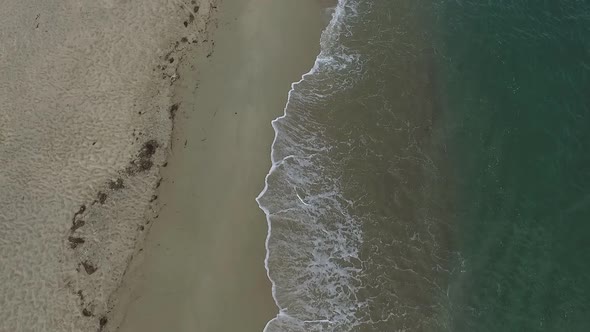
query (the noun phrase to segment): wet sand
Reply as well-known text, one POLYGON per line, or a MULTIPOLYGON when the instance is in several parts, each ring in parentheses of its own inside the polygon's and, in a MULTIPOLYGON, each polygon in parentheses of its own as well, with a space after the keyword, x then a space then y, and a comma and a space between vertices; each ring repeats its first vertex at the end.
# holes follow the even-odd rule
POLYGON ((325 18, 322 1, 314 0, 289 1, 283 0, 226 0, 220 6, 219 27, 214 35, 215 45, 213 54, 200 50, 185 55, 178 71, 180 77, 175 88, 174 101, 178 103, 171 153, 166 167, 162 169, 163 180, 157 194, 162 208, 143 246, 129 268, 116 298, 118 304, 111 317, 121 332, 181 331, 261 331, 267 322, 277 313, 264 267, 264 243, 267 231, 265 217, 254 200, 263 187, 265 176, 270 166, 270 147, 274 133, 269 121, 282 114, 290 84, 310 69, 319 50, 319 37, 325 18))

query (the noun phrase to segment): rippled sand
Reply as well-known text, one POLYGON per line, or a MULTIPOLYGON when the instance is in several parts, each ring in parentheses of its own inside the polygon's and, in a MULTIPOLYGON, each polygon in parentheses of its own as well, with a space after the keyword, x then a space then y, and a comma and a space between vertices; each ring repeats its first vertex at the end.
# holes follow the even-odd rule
POLYGON ((208 36, 212 16, 216 10, 216 0, 146 0, 142 1, 104 0, 25 1, 7 0, 2 3, 0 29, 0 331, 92 331, 109 329, 110 296, 119 284, 138 242, 149 226, 158 208, 158 199, 152 194, 159 183, 159 169, 168 154, 175 106, 170 101, 171 88, 178 78, 176 67, 187 50, 198 48, 211 53, 212 43, 208 36))

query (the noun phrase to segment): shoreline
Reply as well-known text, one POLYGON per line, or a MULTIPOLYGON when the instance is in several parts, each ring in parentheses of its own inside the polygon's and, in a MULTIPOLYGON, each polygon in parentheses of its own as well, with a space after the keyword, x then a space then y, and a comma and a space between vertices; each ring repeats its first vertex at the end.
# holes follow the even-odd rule
POLYGON ((119 304, 111 314, 111 331, 195 331, 260 331, 278 310, 271 296, 271 286, 264 267, 266 227, 265 218, 255 199, 264 186, 264 177, 270 167, 270 148, 274 131, 270 124, 284 108, 290 85, 310 69, 319 51, 319 38, 323 24, 322 1, 307 0, 303 3, 278 3, 268 0, 249 0, 236 3, 223 2, 220 6, 219 27, 215 33, 215 53, 199 50, 185 55, 178 71, 180 77, 174 87, 174 104, 178 106, 167 167, 162 170, 163 180, 158 191, 158 200, 162 208, 138 254, 132 261, 123 282, 113 299, 119 304))

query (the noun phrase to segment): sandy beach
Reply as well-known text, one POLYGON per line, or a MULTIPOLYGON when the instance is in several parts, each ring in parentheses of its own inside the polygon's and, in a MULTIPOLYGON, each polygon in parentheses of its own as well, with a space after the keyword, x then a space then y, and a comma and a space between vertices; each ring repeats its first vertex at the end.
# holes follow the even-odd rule
POLYGON ((11 1, 4 3, 0 24, 0 322, 0 331, 260 331, 277 312, 264 266, 266 222, 255 201, 270 165, 270 147, 274 133, 269 122, 282 113, 290 84, 310 68, 319 49, 318 40, 325 18, 324 1, 223 0, 109 1, 11 1))
POLYGON ((189 51, 212 52, 212 42, 208 36, 215 24, 216 0, 152 1, 69 0, 63 1, 11 1, 2 2, 0 29, 0 332, 38 331, 96 331, 110 329, 109 314, 112 308, 111 296, 119 285, 137 246, 141 242, 159 207, 153 196, 159 180, 159 168, 169 153, 172 122, 171 88, 178 80, 177 63, 189 51))
POLYGON ((266 323, 277 313, 264 267, 264 243, 267 231, 265 216, 254 201, 264 184, 264 178, 270 166, 270 147, 274 133, 269 121, 282 114, 290 84, 310 69, 319 50, 319 38, 325 13, 322 9, 325 4, 316 0, 295 1, 246 0, 223 2, 220 6, 219 27, 214 35, 215 47, 213 55, 201 52, 188 54, 179 68, 180 77, 172 99, 179 105, 171 153, 167 166, 162 170, 163 180, 157 194, 162 208, 138 256, 134 260, 116 297, 119 304, 111 318, 122 332, 147 331, 262 331, 266 323))

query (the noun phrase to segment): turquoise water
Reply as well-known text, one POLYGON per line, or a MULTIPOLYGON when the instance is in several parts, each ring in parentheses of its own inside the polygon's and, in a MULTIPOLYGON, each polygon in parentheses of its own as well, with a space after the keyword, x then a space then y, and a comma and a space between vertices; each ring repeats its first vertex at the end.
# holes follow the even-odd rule
POLYGON ((321 41, 322 50, 313 69, 291 88, 284 116, 274 121, 273 165, 258 201, 269 222, 266 264, 280 314, 265 327, 270 331, 590 331, 590 180, 590 1, 341 0, 321 41))
POLYGON ((440 9, 440 22, 446 26, 440 37, 445 49, 445 58, 441 63, 449 108, 446 125, 448 144, 453 147, 451 157, 457 166, 453 175, 458 186, 456 248, 463 253, 468 267, 463 276, 452 277, 453 331, 590 331, 590 251, 590 109, 590 3, 585 1, 468 1, 445 3, 440 9))

